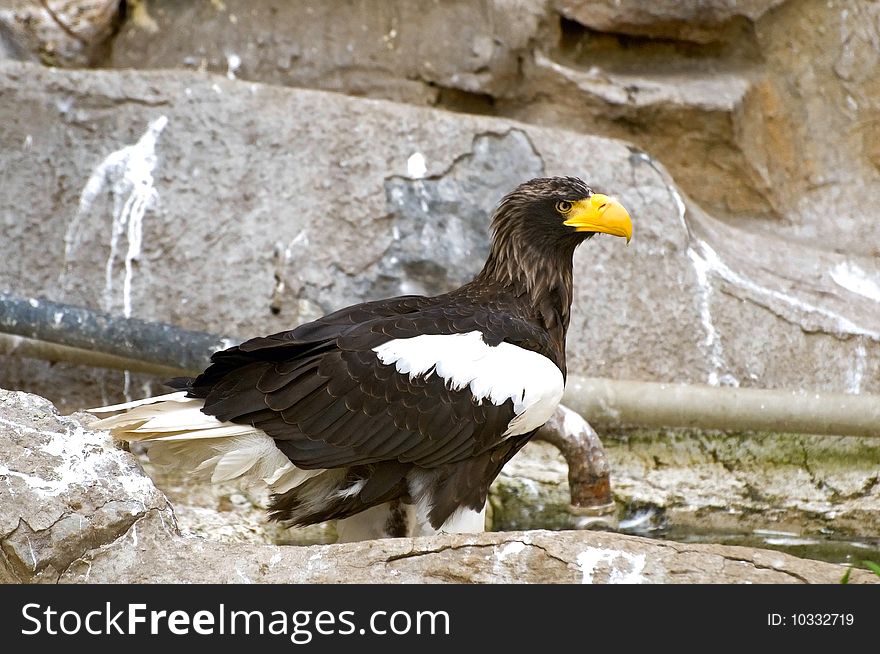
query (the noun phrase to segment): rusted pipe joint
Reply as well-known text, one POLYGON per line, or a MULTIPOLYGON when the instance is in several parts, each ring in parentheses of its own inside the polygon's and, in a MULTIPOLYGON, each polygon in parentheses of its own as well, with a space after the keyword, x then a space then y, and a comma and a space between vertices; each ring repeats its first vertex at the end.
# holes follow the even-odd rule
POLYGON ((571 502, 570 513, 584 519, 578 521, 578 526, 589 526, 593 521, 607 523, 608 517, 615 513, 610 481, 610 469, 604 448, 596 432, 581 415, 561 404, 547 423, 539 429, 534 438, 547 442, 559 449, 567 463, 571 502))

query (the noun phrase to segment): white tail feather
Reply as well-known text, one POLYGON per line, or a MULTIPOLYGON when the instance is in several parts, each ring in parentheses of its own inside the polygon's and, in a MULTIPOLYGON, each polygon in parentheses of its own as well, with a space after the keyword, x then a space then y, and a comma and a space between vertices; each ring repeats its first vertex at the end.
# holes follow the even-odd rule
POLYGON ((263 482, 275 493, 284 493, 326 470, 300 470, 277 447, 274 440, 263 431, 250 425, 221 421, 202 412, 204 400, 196 398, 187 398, 184 391, 153 398, 88 410, 100 414, 121 410, 125 412, 93 422, 92 428, 108 430, 115 439, 145 444, 151 460, 155 463, 183 470, 208 477, 215 483, 237 480, 247 484, 263 482))
MULTIPOLYGON (((218 423, 217 419, 202 412, 201 409, 203 404, 202 400, 192 399, 187 403, 172 404, 172 407, 180 407, 169 410, 158 412, 140 427, 138 431, 147 432, 178 432, 183 430, 212 429, 217 427, 218 423)), ((149 406, 132 410, 132 414, 138 411, 142 411, 147 414, 154 407, 149 406)))
POLYGON ((191 398, 186 398, 187 391, 179 391, 174 393, 142 399, 115 405, 86 409, 88 413, 109 413, 122 410, 134 408, 139 406, 164 402, 184 401, 191 398))
MULTIPOLYGON (((137 436, 143 433, 149 434, 149 439, 139 439, 153 442, 194 441, 201 439, 205 439, 228 438, 238 436, 247 436, 254 432, 254 428, 246 425, 225 424, 225 425, 212 428, 198 429, 193 431, 175 432, 142 432, 140 428, 133 430, 131 433, 137 436)), ((138 440, 136 437, 130 440, 138 440)))
POLYGON ((298 468, 288 461, 285 467, 278 469, 275 474, 269 477, 264 480, 274 493, 283 494, 312 478, 325 472, 325 469, 319 469, 305 470, 298 468))

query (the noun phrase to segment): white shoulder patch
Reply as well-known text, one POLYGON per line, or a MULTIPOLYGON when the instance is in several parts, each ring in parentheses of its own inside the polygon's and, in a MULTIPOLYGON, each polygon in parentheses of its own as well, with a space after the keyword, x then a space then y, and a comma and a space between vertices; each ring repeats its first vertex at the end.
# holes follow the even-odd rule
POLYGON ((509 436, 527 433, 543 425, 554 412, 563 395, 564 380, 560 369, 544 355, 504 342, 496 346, 486 344, 479 330, 466 333, 447 335, 425 335, 404 339, 395 339, 373 348, 382 364, 394 365, 399 373, 408 374, 410 378, 435 373, 443 379, 452 390, 460 390, 468 386, 477 403, 486 400, 497 406, 512 399, 515 416, 504 435, 509 436))

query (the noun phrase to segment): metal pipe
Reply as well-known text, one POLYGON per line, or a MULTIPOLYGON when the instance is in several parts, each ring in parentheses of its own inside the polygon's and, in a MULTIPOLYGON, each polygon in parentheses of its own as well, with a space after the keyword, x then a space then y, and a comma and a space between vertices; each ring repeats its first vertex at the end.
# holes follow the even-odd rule
POLYGON ((53 362, 62 361, 79 365, 150 374, 169 378, 178 376, 198 374, 202 370, 183 370, 179 368, 164 366, 140 360, 121 357, 104 353, 61 345, 14 335, 0 333, 0 355, 8 355, 35 358, 53 362))
POLYGON ((874 437, 880 436, 880 395, 854 394, 746 388, 725 388, 701 385, 612 380, 601 378, 588 378, 569 375, 563 402, 582 415, 594 426, 614 427, 691 428, 705 430, 740 431, 768 431, 780 433, 874 437))
MULTIPOLYGON (((744 388, 723 388, 699 385, 613 380, 569 375, 563 402, 596 426, 712 429, 724 431, 766 431, 823 435, 880 436, 880 395, 851 394, 744 388)), ((203 370, 213 352, 236 343, 237 339, 186 330, 170 325, 113 316, 40 299, 22 299, 0 292, 0 331, 82 350, 87 350, 173 369, 179 374, 190 374, 203 370)), ((64 352, 57 348, 51 355, 61 358, 64 352)), ((101 365, 96 358, 91 365, 101 365)))
POLYGON ((616 526, 616 508, 611 491, 610 468, 604 448, 596 432, 583 417, 560 404, 556 411, 534 436, 535 440, 541 440, 549 443, 560 450, 567 463, 570 494, 570 513, 579 516, 578 526, 583 527, 599 525, 616 526))
POLYGON ((230 347, 240 341, 208 333, 185 330, 173 325, 111 315, 84 308, 33 298, 22 298, 0 292, 0 332, 84 350, 88 350, 186 371, 201 371, 207 365, 212 352, 230 347))

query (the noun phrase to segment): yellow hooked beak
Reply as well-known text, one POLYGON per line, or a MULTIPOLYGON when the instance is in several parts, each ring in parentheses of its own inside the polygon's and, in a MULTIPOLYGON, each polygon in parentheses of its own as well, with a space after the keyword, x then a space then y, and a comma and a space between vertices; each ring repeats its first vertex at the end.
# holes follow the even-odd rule
POLYGON ((632 224, 629 214, 618 201, 603 194, 594 194, 587 198, 573 203, 570 211, 566 214, 567 218, 563 224, 570 227, 574 227, 577 232, 600 232, 626 238, 627 244, 632 238, 632 224))

